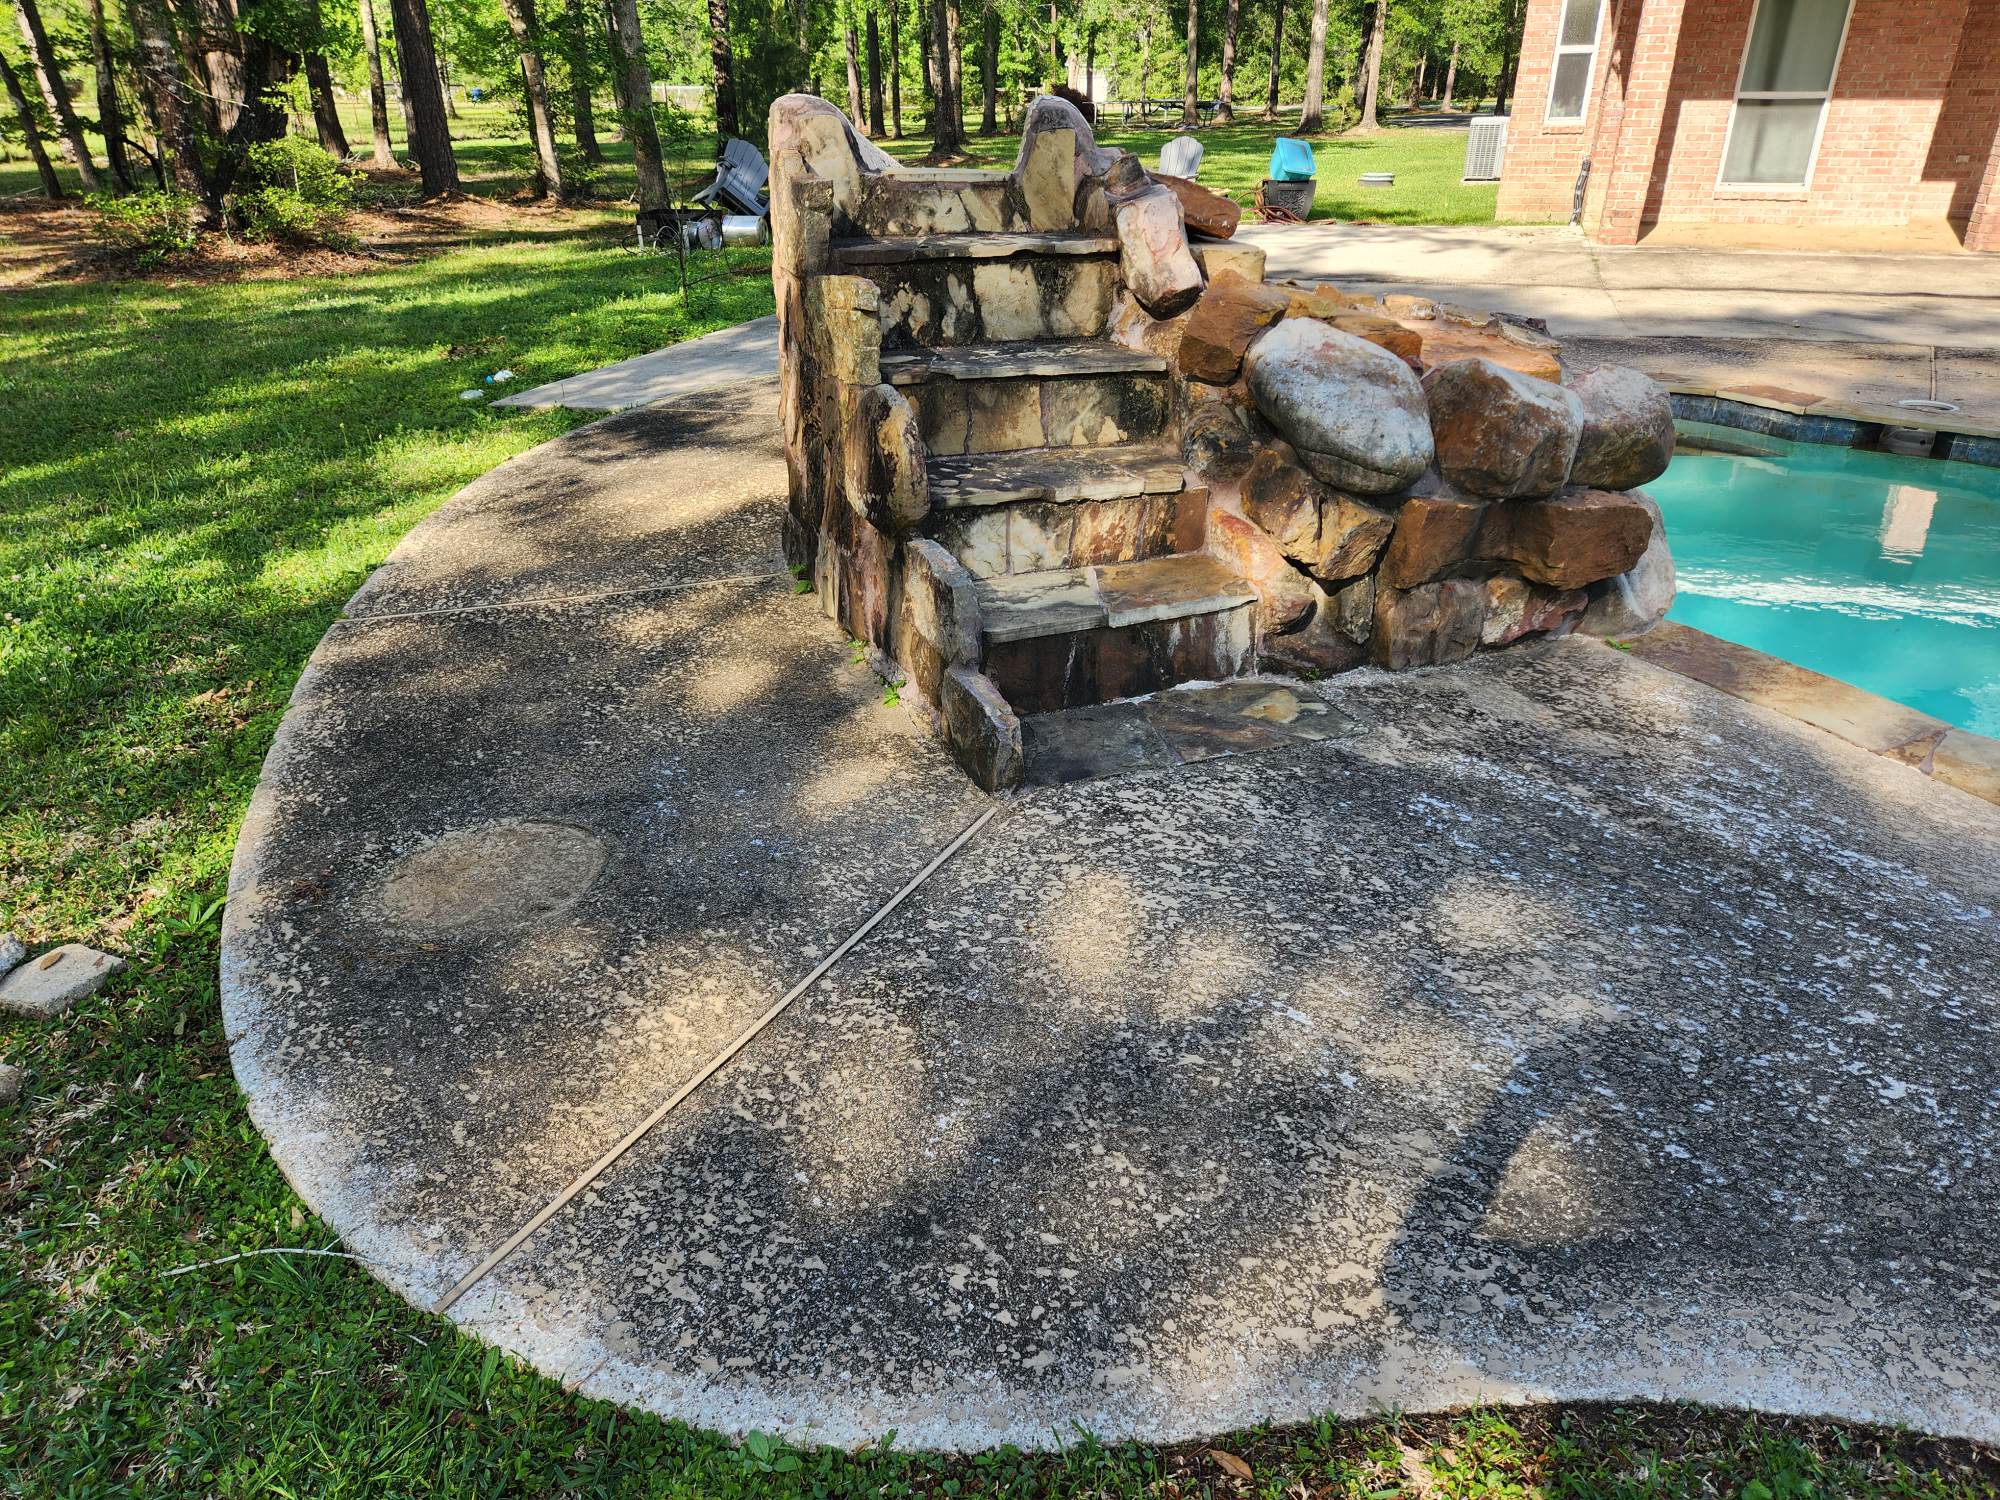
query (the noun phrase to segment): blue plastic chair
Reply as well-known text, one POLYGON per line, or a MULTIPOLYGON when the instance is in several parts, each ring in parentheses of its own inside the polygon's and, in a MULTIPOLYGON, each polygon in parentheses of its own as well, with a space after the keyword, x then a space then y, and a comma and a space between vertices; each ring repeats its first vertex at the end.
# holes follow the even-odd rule
POLYGON ((1267 175, 1270 179, 1280 181, 1310 181, 1316 179, 1316 166, 1310 145, 1302 140, 1291 138, 1279 138, 1275 141, 1267 175))

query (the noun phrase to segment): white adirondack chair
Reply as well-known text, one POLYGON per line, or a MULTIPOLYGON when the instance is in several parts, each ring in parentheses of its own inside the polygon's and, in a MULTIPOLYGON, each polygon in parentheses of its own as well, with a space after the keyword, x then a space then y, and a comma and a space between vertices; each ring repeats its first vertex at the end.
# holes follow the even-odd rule
POLYGON ((702 204, 720 200, 723 205, 740 213, 762 216, 768 212, 768 205, 758 194, 769 178, 768 164, 754 145, 739 138, 732 138, 726 143, 715 181, 692 196, 694 201, 702 204))
POLYGON ((1204 152, 1203 144, 1194 136, 1183 134, 1169 141, 1161 150, 1159 171, 1163 174, 1197 181, 1199 164, 1204 152))

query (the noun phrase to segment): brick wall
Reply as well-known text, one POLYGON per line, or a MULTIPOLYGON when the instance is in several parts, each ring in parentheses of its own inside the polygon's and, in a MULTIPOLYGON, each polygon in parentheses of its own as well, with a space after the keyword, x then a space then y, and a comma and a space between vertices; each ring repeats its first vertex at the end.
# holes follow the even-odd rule
POLYGON ((2000 234, 2000 182, 1995 182, 1996 128, 2000 128, 2000 0, 1856 0, 1811 182, 1805 189, 1738 188, 1718 183, 1753 0, 1614 0, 1605 24, 1588 117, 1582 127, 1550 126, 1544 118, 1560 0, 1531 0, 1500 204, 1501 217, 1567 217, 1579 162, 1590 155, 1593 174, 1583 222, 1592 235, 1612 243, 1632 243, 1650 223, 1894 226, 1944 212, 1976 220, 1983 240, 2000 234))

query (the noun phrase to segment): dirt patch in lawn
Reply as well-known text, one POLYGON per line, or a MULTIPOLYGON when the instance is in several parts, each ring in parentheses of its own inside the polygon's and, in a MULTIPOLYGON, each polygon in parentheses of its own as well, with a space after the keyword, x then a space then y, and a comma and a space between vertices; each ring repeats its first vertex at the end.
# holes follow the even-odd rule
POLYGON ((255 242, 227 233, 205 235, 191 258, 141 273, 108 252, 95 231, 99 215, 81 202, 23 198, 0 202, 0 290, 51 282, 142 280, 176 283, 284 279, 337 274, 419 259, 490 238, 605 238, 630 231, 617 202, 558 207, 528 198, 504 199, 470 196, 416 203, 414 181, 405 174, 370 172, 361 194, 362 204, 344 220, 335 246, 304 246, 255 242), (394 201, 404 191, 412 201, 394 201))

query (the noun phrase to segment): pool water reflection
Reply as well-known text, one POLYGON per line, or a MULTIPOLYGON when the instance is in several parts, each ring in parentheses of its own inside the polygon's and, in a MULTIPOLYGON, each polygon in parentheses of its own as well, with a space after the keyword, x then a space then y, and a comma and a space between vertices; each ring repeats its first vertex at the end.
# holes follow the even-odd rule
POLYGON ((1682 447, 1666 475, 1647 488, 1663 508, 1681 590, 1668 618, 1837 678, 1976 732, 2000 737, 2000 469, 1781 440, 1687 423, 1686 441, 1756 448, 1755 454, 1682 447))

